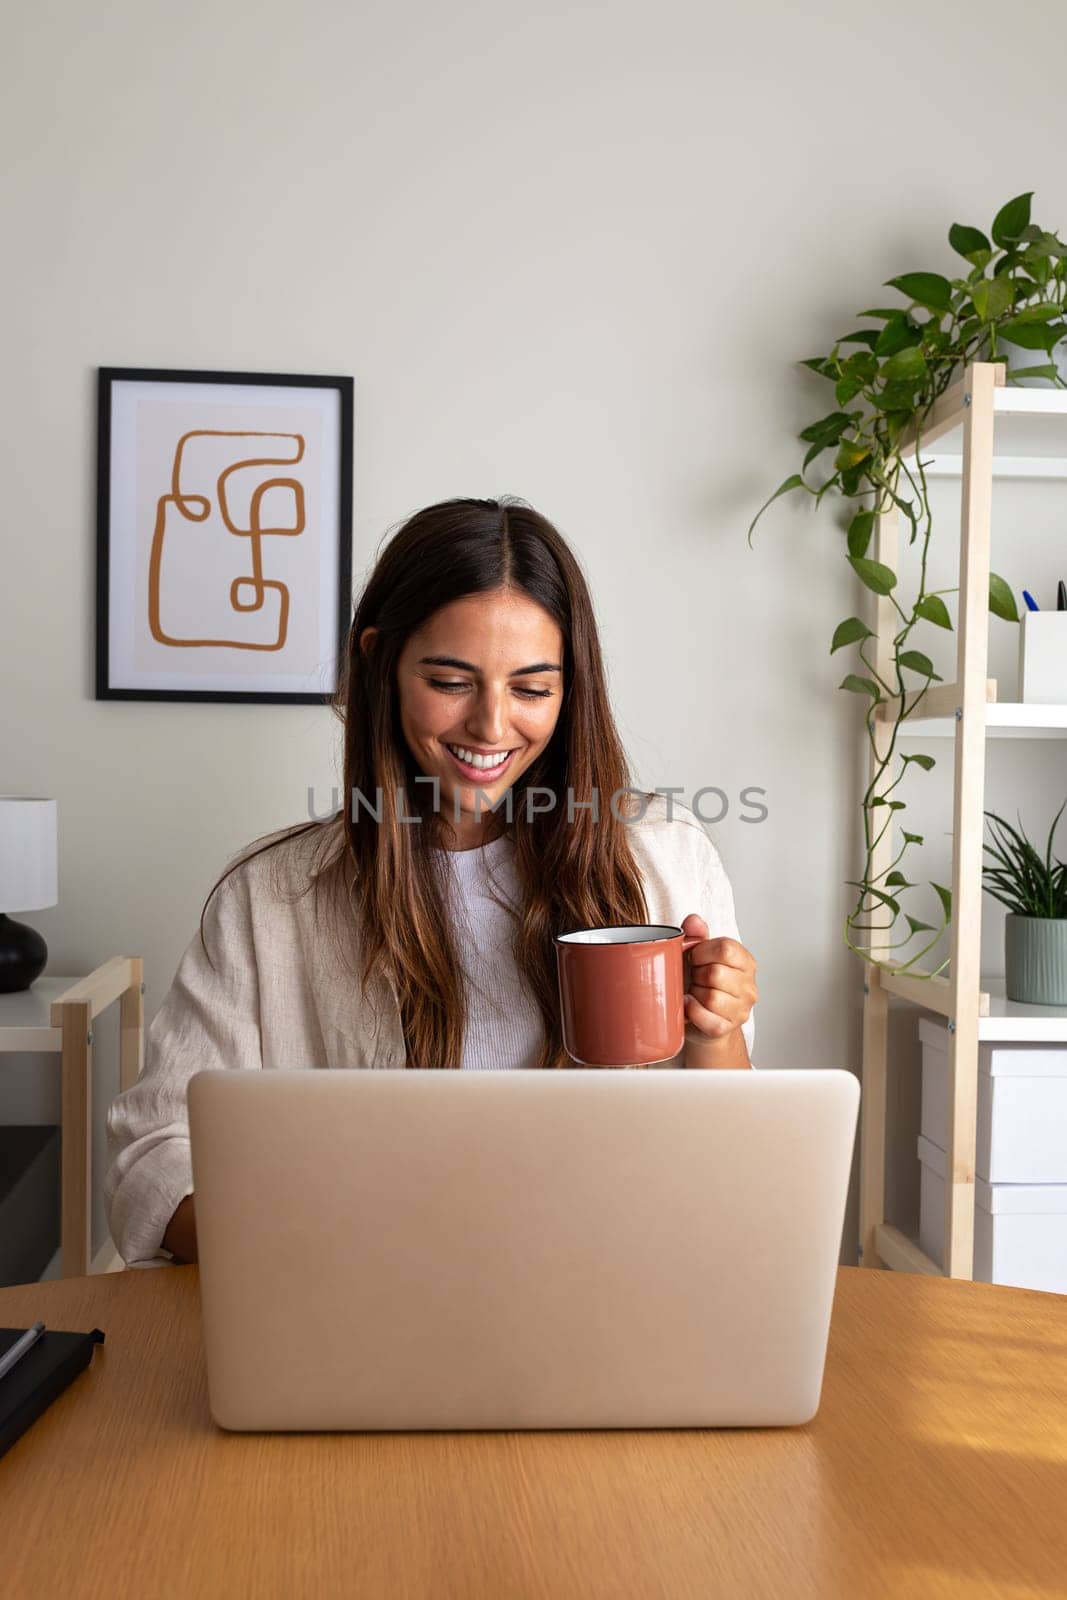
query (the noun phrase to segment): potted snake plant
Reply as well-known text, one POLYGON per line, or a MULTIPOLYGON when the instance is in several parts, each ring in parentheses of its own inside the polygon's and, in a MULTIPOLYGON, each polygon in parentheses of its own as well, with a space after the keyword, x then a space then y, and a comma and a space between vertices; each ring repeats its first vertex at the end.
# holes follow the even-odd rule
POLYGON ((1030 1004, 1067 1005, 1067 862, 1053 857, 1052 846, 1056 828, 1067 803, 1065 799, 1052 824, 1043 858, 1024 834, 1020 817, 1018 831, 992 812, 986 812, 994 842, 982 847, 993 859, 983 866, 984 889, 1009 909, 1005 922, 1006 998, 1030 1004))

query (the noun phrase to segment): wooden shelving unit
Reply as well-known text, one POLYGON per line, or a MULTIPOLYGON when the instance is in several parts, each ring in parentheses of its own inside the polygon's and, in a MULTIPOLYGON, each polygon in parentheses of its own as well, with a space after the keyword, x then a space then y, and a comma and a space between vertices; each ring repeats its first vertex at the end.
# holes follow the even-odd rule
MULTIPOLYGON (((962 477, 956 682, 929 688, 919 714, 907 717, 896 737, 954 739, 952 915, 949 976, 930 978, 868 966, 865 985, 860 1153, 860 1263, 942 1276, 942 1269, 884 1216, 888 1010, 890 995, 948 1018, 949 1118, 943 1271, 945 1276, 971 1278, 973 1269, 978 1050, 982 1041, 1067 1042, 1067 1008, 1022 1005, 1005 998, 1003 980, 981 980, 980 967, 986 739, 995 737, 1067 739, 1067 706, 1000 702, 996 680, 988 680, 988 593, 994 477, 1067 478, 1067 391, 1007 387, 1003 364, 975 363, 938 402, 921 436, 923 462, 934 461, 933 475, 962 477)), ((888 675, 896 613, 889 598, 875 597, 875 669, 888 675)), ((874 558, 896 569, 900 515, 895 508, 877 521, 874 558)), ((893 732, 892 706, 881 706, 875 728, 876 749, 883 756, 893 732)), ((886 871, 896 852, 891 825, 875 850, 874 874, 886 871)), ((886 958, 886 942, 872 942, 871 949, 886 958)))
POLYGON ((0 1051, 61 1054, 61 1276, 83 1276, 99 1268, 108 1271, 115 1258, 114 1247, 107 1245, 91 1260, 92 1182, 92 1082, 94 1021, 115 1002, 119 1002, 119 1089, 124 1091, 139 1079, 144 1059, 143 992, 143 958, 115 956, 85 977, 40 976, 28 989, 0 996, 0 1051))

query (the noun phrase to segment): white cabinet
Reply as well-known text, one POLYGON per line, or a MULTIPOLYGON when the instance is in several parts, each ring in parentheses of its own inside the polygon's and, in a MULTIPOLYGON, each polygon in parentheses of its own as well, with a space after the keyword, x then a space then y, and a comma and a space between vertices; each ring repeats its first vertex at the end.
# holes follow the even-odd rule
MULTIPOLYGON (((1067 1184, 1067 1046, 980 1043, 978 1054, 977 1131, 975 1153, 975 1177, 993 1184, 1067 1184)), ((918 1031, 922 1045, 922 1135, 943 1152, 948 1146, 948 1031, 945 1024, 921 1018, 918 1031)))
MULTIPOLYGON (((974 1278, 980 1281, 1067 1294, 1067 1184, 991 1184, 978 1178, 975 1185, 974 1278)), ((921 1165, 919 1246, 938 1266, 943 1251, 946 1153, 921 1135, 917 1149, 921 1165)))
MULTIPOLYGON (((977 1128, 975 1154, 974 1278, 979 1280, 1067 1294, 1067 1046, 980 1043, 978 1054, 977 1128)), ((949 1072, 947 1025, 923 1018, 918 1024, 922 1050, 921 1134, 918 1141, 920 1168, 920 1249, 939 1266, 943 1263, 949 1072)))

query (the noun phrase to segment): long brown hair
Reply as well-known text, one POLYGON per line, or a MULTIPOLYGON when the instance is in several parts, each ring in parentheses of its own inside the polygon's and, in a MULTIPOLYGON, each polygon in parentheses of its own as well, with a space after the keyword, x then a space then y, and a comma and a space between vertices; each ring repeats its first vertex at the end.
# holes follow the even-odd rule
POLYGON ((399 1006, 408 1065, 435 1068, 458 1067, 462 1057, 465 1016, 464 980, 450 930, 441 841, 449 825, 423 784, 401 729, 395 667, 407 640, 439 610, 457 599, 498 590, 519 592, 541 606, 559 626, 564 642, 564 693, 551 742, 513 786, 512 834, 520 896, 513 941, 517 966, 537 1000, 546 1032, 538 1067, 564 1067, 554 942, 555 934, 583 926, 645 922, 648 906, 619 810, 631 814, 629 799, 610 800, 631 787, 629 767, 611 712, 592 601, 579 562, 553 524, 523 501, 510 496, 499 499, 455 499, 427 507, 405 522, 380 552, 356 606, 333 708, 344 727, 343 804, 332 821, 301 824, 236 860, 215 884, 204 907, 227 876, 251 857, 318 826, 326 837, 325 862, 300 893, 337 891, 345 911, 336 930, 345 954, 345 915, 359 927, 361 994, 376 969, 388 979, 399 1006), (558 797, 553 810, 527 812, 526 790, 547 787, 558 797), (381 821, 352 819, 356 791, 372 806, 381 789, 381 821), (367 653, 360 652, 361 635, 370 626, 378 630, 367 653), (599 815, 578 807, 596 795, 599 815), (574 821, 567 818, 567 790, 574 796, 574 821), (422 826, 399 822, 399 816, 422 818, 422 826))

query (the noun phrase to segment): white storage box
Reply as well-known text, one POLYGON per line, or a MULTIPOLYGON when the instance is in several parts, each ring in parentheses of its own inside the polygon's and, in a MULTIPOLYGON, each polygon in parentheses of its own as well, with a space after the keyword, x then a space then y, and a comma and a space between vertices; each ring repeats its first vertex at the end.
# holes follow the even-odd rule
MULTIPOLYGON (((1067 1294, 1067 1184, 1043 1185, 994 1185, 978 1180, 975 1186, 974 1274, 975 1280, 1067 1294)), ((917 1148, 921 1165, 920 1200, 920 1248, 941 1267, 943 1262, 946 1154, 920 1135, 917 1148)))
POLYGON ((1067 612, 1044 610, 1032 612, 1027 608, 1020 616, 1020 635, 1019 698, 1021 702, 1067 704, 1067 612))
MULTIPOLYGON (((1067 1184, 1067 1046, 986 1044, 979 1045, 976 1176, 990 1183, 1067 1184)), ((942 1151, 948 1146, 948 1033, 946 1024, 919 1019, 922 1061, 921 1135, 942 1151)))

